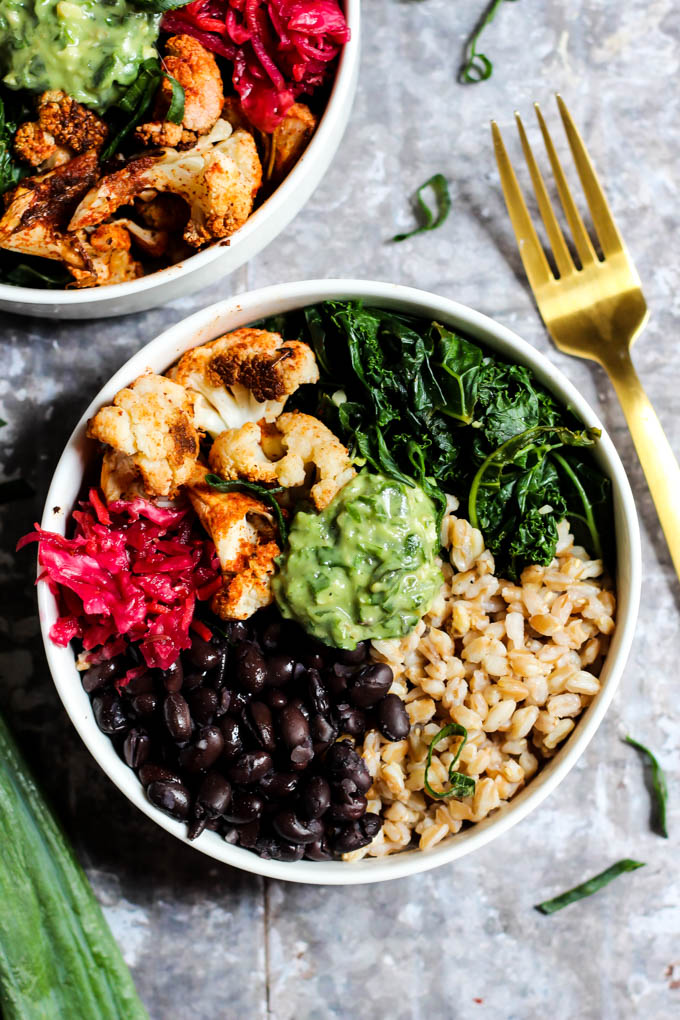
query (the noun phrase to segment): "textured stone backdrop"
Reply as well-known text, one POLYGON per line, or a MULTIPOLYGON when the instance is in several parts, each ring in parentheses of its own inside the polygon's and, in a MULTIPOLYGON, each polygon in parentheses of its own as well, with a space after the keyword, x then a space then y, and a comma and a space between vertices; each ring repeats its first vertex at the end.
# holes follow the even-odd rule
POLYGON ((503 4, 481 47, 494 61, 494 76, 486 83, 462 88, 455 80, 463 41, 485 0, 365 0, 361 81, 347 135, 326 180, 286 233, 245 269, 207 291, 145 314, 89 324, 3 317, 0 414, 9 424, 2 432, 2 470, 6 478, 21 472, 36 485, 35 500, 2 507, 2 633, 0 702, 57 805, 126 956, 153 1020, 378 1018, 612 1020, 639 1016, 659 1020, 680 1014, 680 904, 677 859, 679 838, 678 603, 680 592, 619 407, 600 368, 559 355, 550 344, 527 289, 500 193, 489 136, 489 119, 497 117, 517 157, 511 117, 517 107, 531 126, 531 101, 540 100, 558 135, 552 92, 560 90, 581 127, 643 281, 653 316, 636 350, 636 363, 675 449, 680 453, 678 326, 680 318, 677 226, 680 204, 677 169, 680 158, 677 3, 672 0, 574 0, 567 4, 525 0, 503 4), (49 478, 71 428, 98 387, 130 354, 168 325, 218 298, 254 287, 314 276, 354 276, 396 281, 443 293, 496 317, 543 351, 578 385, 606 423, 629 472, 642 521, 644 577, 642 607, 633 653, 615 704, 579 765, 541 808, 506 836, 453 866, 400 882, 353 889, 311 888, 263 881, 216 864, 173 840, 136 811, 101 773, 77 738, 54 692, 40 644, 32 583, 33 557, 12 555, 16 540, 40 513, 49 478), (449 178, 454 209, 443 229, 397 246, 385 240, 412 223, 408 195, 435 171, 449 178), (671 788, 670 841, 653 836, 640 759, 619 740, 628 729, 655 749, 667 768, 671 788), (547 919, 531 907, 625 855, 647 861, 647 868, 619 880, 598 896, 547 919))

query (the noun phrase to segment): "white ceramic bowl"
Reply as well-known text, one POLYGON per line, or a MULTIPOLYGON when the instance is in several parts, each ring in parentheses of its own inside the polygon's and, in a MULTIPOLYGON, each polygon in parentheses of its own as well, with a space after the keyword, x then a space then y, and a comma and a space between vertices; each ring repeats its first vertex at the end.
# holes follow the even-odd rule
POLYGON ((177 264, 127 283, 79 290, 49 290, 0 284, 0 310, 46 318, 75 319, 103 318, 141 311, 192 293, 235 271, 266 247, 290 222, 304 206, 328 169, 343 136, 350 114, 358 77, 360 49, 360 0, 345 0, 346 19, 351 31, 351 40, 343 47, 329 100, 318 127, 307 149, 291 172, 271 196, 253 213, 244 226, 230 238, 228 244, 214 244, 177 264))
MULTIPOLYGON (((573 408, 587 426, 602 427, 595 414, 573 385, 543 356, 507 328, 464 305, 421 291, 392 284, 348 280, 303 282, 266 288, 215 304, 167 330, 132 357, 98 393, 76 427, 59 462, 48 493, 41 526, 64 533, 69 512, 81 491, 84 469, 93 453, 93 445, 86 437, 86 423, 99 407, 111 401, 115 393, 147 369, 163 373, 185 350, 265 316, 277 314, 329 298, 353 298, 437 321, 464 332, 508 359, 529 366, 561 402, 573 408)), ((365 859, 357 863, 300 861, 293 863, 265 861, 245 849, 230 845, 215 833, 206 831, 191 845, 218 860, 242 869, 276 878, 315 884, 355 884, 381 881, 417 873, 448 863, 486 844, 525 817, 564 779, 592 738, 612 698, 626 662, 634 630, 640 594, 640 541, 635 505, 625 472, 609 436, 603 431, 597 447, 598 462, 613 483, 617 553, 617 626, 601 676, 602 688, 560 751, 521 793, 486 820, 424 852, 408 851, 383 859, 365 859)), ((71 648, 53 646, 47 634, 57 615, 56 603, 45 583, 37 586, 40 622, 49 665, 60 697, 75 726, 93 756, 116 785, 136 806, 169 832, 186 842, 186 827, 150 804, 138 779, 117 755, 109 738, 96 726, 88 697, 82 688, 71 648)))

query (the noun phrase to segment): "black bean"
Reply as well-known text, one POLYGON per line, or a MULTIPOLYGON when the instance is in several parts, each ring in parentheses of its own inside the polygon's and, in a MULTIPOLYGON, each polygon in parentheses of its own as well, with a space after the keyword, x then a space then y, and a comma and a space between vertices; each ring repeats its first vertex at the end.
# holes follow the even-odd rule
POLYGON ((325 761, 325 766, 332 783, 339 783, 344 779, 351 779, 361 793, 366 793, 372 784, 370 775, 364 761, 346 741, 341 741, 334 744, 328 751, 325 761))
POLYGON ((339 675, 331 670, 324 673, 324 680, 327 688, 331 696, 334 700, 346 700, 348 685, 348 677, 345 675, 339 675))
POLYGON ((229 642, 235 644, 249 639, 249 629, 247 624, 242 621, 230 621, 222 625, 227 633, 229 642))
POLYGON ((344 702, 334 706, 333 713, 333 719, 337 726, 340 734, 348 734, 352 737, 358 740, 364 737, 367 727, 367 722, 365 714, 363 710, 344 702))
POLYGON ((190 773, 196 773, 210 768, 222 753, 224 746, 224 739, 220 729, 214 726, 206 726, 199 729, 195 741, 181 751, 179 759, 180 765, 190 773))
POLYGON ((297 696, 290 699, 289 702, 290 706, 297 708, 308 722, 310 718, 310 711, 308 706, 302 697, 297 696))
POLYGON ((255 792, 249 791, 236 790, 233 794, 229 808, 224 814, 227 821, 236 824, 243 824, 260 818, 264 805, 264 799, 255 792))
POLYGON ((336 654, 339 662, 346 665, 358 665, 364 662, 367 657, 369 644, 366 640, 358 643, 354 649, 337 649, 336 654))
POLYGON ((172 782, 176 784, 181 784, 181 780, 179 776, 164 767, 154 763, 147 762, 140 767, 138 775, 142 785, 146 786, 155 781, 172 782))
POLYGON ((393 672, 387 664, 381 663, 374 663, 361 668, 352 676, 349 682, 349 701, 361 708, 367 708, 372 706, 382 699, 387 693, 393 681, 393 672))
POLYGON ((192 671, 184 674, 183 686, 184 690, 188 692, 198 688, 202 686, 205 680, 206 674, 202 672, 196 672, 192 671))
POLYGON ((280 711, 279 721, 281 736, 286 747, 291 750, 305 743, 309 738, 309 724, 303 713, 297 705, 291 702, 280 711))
POLYGON ((202 781, 197 794, 197 802, 210 817, 222 816, 228 807, 231 799, 231 787, 229 783, 223 776, 216 772, 208 772, 202 781))
POLYGON ((267 705, 258 701, 252 701, 249 705, 245 715, 253 735, 259 745, 269 752, 274 751, 276 747, 276 741, 271 711, 267 705))
POLYGON ((239 841, 239 829, 235 826, 229 826, 223 833, 223 839, 228 843, 232 845, 238 845, 239 841))
POLYGON ((274 799, 284 798, 292 795, 296 791, 299 781, 299 774, 294 772, 273 772, 273 771, 263 777, 259 782, 259 787, 267 797, 274 799))
POLYGON ((305 817, 310 819, 322 817, 330 805, 331 799, 331 790, 329 784, 322 776, 317 775, 312 777, 306 784, 301 799, 301 806, 305 817))
POLYGON ((206 829, 209 820, 205 814, 199 809, 195 809, 194 816, 188 825, 187 836, 190 841, 194 840, 206 829))
POLYGON ((128 727, 128 723, 121 700, 117 695, 110 693, 105 693, 100 696, 95 697, 91 703, 97 724, 101 731, 110 735, 125 731, 128 727))
POLYGON ((188 654, 188 658, 199 671, 207 672, 214 668, 218 665, 220 658, 220 650, 214 645, 205 641, 200 637, 194 636, 192 640, 192 646, 188 654))
POLYGON ((227 648, 221 648, 219 652, 219 660, 215 668, 214 673, 211 679, 211 684, 214 689, 219 690, 224 687, 226 680, 226 673, 228 658, 227 648))
POLYGON ((270 771, 273 765, 271 755, 264 751, 255 751, 243 754, 230 766, 227 773, 229 778, 232 782, 248 785, 256 782, 270 771))
POLYGON ((276 650, 280 645, 282 637, 282 625, 280 621, 276 620, 268 624, 263 631, 260 639, 263 649, 268 652, 276 650))
POLYGON ((289 809, 283 809, 277 813, 273 820, 273 827, 279 835, 293 843, 310 843, 322 837, 324 832, 323 823, 318 819, 303 820, 293 811, 289 809))
POLYGON ((350 801, 349 797, 343 803, 332 803, 328 810, 328 817, 335 822, 355 821, 362 817, 366 812, 367 803, 366 798, 363 794, 356 792, 350 801))
POLYGON ((238 832, 239 842, 242 847, 253 850, 259 837, 260 828, 260 824, 258 820, 254 820, 238 827, 238 832))
POLYGON ((315 861, 321 861, 332 860, 334 855, 330 849, 326 836, 323 836, 322 838, 311 843, 305 844, 304 849, 306 858, 315 861))
POLYGON ((386 695, 378 705, 376 712, 378 729, 389 741, 398 741, 407 737, 410 730, 410 721, 404 703, 398 695, 392 693, 386 695))
POLYGON ((264 687, 268 677, 266 664, 257 646, 251 642, 241 642, 235 647, 235 668, 237 681, 242 689, 251 694, 259 694, 264 687))
POLYGON ((308 669, 314 669, 318 671, 322 670, 325 664, 324 659, 319 653, 313 653, 303 656, 303 664, 308 669))
POLYGON ((89 694, 106 686, 118 673, 122 672, 120 659, 110 659, 93 666, 86 670, 82 675, 81 680, 84 690, 89 694))
POLYGON ((285 693, 280 688, 268 688, 264 694, 265 700, 271 709, 275 710, 279 710, 287 704, 288 699, 285 693))
POLYGON ((338 735, 338 728, 322 715, 314 715, 310 722, 310 730, 312 741, 312 746, 315 754, 321 754, 330 747, 338 735))
POLYGON ((182 784, 159 780, 150 783, 147 789, 147 796, 155 805, 176 819, 184 820, 188 817, 190 805, 190 795, 188 789, 182 784))
POLYGON ((382 821, 379 815, 375 813, 366 813, 360 821, 359 825, 365 835, 372 839, 377 835, 380 830, 382 825, 382 821))
POLYGON ((218 694, 218 702, 216 712, 217 717, 220 718, 229 712, 231 701, 232 695, 228 688, 222 688, 218 694))
POLYGON ((330 708, 329 695, 318 670, 311 668, 307 670, 307 683, 306 683, 309 700, 314 708, 315 713, 323 715, 328 715, 330 708))
POLYGON ((230 716, 227 716, 219 720, 219 727, 222 733, 224 739, 223 758, 230 762, 239 757, 243 750, 243 742, 239 722, 230 716))
POLYGON ((165 723, 170 734, 175 741, 180 742, 188 740, 191 735, 191 718, 188 704, 184 697, 176 692, 166 696, 163 706, 163 712, 165 723))
POLYGON ((125 739, 123 746, 123 752, 124 758, 129 767, 136 769, 145 763, 149 756, 151 748, 151 742, 148 734, 142 730, 136 729, 131 729, 125 739))
POLYGON ((267 674, 268 684, 273 687, 279 687, 289 683, 293 677, 295 666, 295 659, 284 653, 277 653, 279 654, 270 655, 267 661, 267 674))
POLYGON ((300 860, 304 854, 305 847, 299 844, 295 844, 269 837, 261 838, 257 840, 254 848, 256 853, 265 860, 269 859, 288 862, 294 862, 300 860))
POLYGON ((177 693, 181 689, 184 679, 184 673, 181 660, 178 658, 175 662, 165 669, 162 674, 163 684, 168 693, 177 693))
POLYGON ((206 687, 202 687, 190 692, 187 698, 192 718, 200 725, 206 725, 212 722, 218 706, 218 695, 213 689, 206 687))
POLYGON ((153 672, 147 671, 142 674, 130 680, 128 684, 123 689, 123 693, 131 697, 139 695, 153 692, 155 686, 153 672))
POLYGON ((228 714, 235 718, 241 718, 243 713, 252 696, 238 690, 232 690, 228 711, 228 714))
POLYGON ((363 831, 359 823, 355 822, 349 824, 333 837, 331 844, 334 851, 338 854, 348 853, 362 848, 371 842, 372 838, 363 831))
POLYGON ((144 693, 138 695, 132 699, 131 705, 135 713, 139 716, 145 717, 151 715, 155 712, 158 705, 158 698, 156 694, 152 693, 144 693))

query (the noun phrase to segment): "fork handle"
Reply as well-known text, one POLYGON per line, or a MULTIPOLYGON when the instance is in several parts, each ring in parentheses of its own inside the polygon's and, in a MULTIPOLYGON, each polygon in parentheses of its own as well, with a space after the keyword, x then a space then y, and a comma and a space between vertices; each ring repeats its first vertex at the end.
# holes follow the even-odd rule
POLYGON ((656 414, 643 388, 628 351, 623 351, 617 358, 607 359, 604 366, 611 379, 621 405, 639 457, 671 555, 676 572, 680 578, 680 467, 656 414))

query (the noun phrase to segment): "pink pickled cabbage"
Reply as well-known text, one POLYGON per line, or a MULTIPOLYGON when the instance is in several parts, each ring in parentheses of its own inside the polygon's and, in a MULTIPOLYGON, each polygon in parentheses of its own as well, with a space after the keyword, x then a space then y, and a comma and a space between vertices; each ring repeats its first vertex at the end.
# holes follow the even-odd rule
POLYGON ((165 32, 191 34, 207 48, 231 61, 233 66, 232 82, 247 118, 263 132, 272 133, 297 97, 311 92, 325 81, 342 45, 350 39, 350 32, 338 0, 196 0, 165 14, 161 26, 165 32))
MULTIPOLYGON (((76 525, 72 539, 39 528, 20 539, 17 551, 33 540, 39 542, 39 563, 60 607, 60 616, 49 632, 52 642, 65 647, 74 638, 81 639, 91 665, 124 652, 128 641, 137 643, 148 667, 165 669, 175 661, 182 650, 190 647, 189 631, 197 600, 206 601, 221 585, 221 575, 213 543, 195 530, 191 511, 160 508, 142 499, 105 503, 95 489, 72 515, 76 525)), ((135 671, 130 671, 120 684, 128 683, 135 671)))

